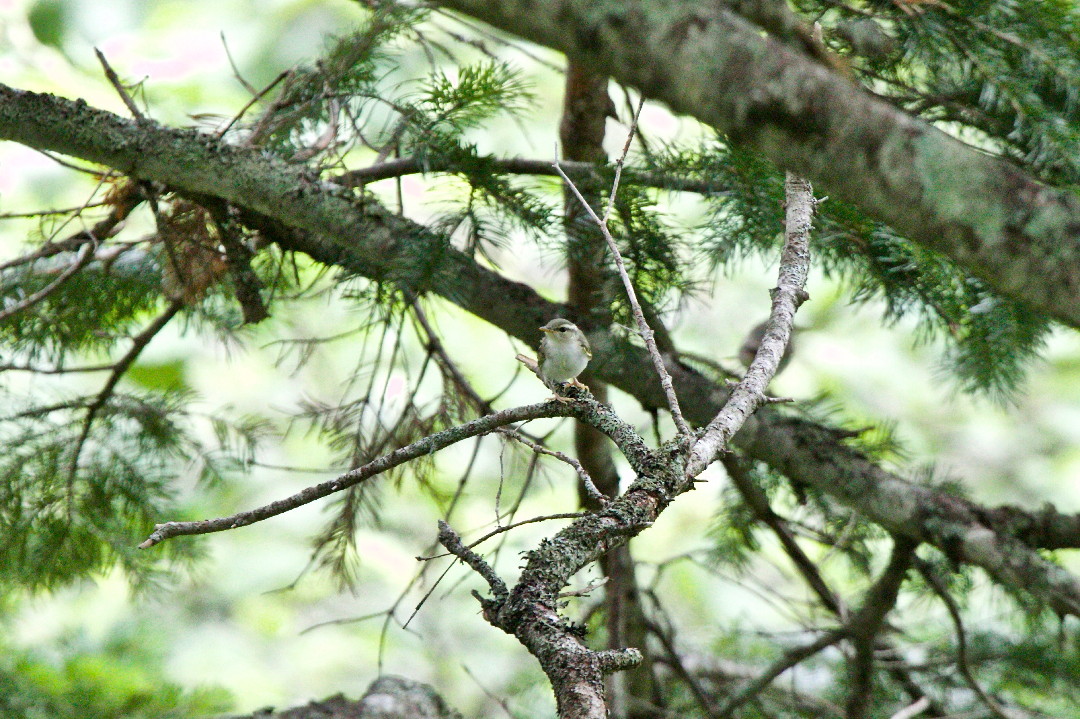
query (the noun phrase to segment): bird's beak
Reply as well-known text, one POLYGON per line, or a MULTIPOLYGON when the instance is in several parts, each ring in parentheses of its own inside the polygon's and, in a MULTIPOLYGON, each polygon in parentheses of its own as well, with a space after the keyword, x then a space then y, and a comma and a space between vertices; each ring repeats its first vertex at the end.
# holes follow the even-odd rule
POLYGON ((539 329, 539 331, 549 333, 554 331, 546 327, 542 327, 537 329, 539 329))

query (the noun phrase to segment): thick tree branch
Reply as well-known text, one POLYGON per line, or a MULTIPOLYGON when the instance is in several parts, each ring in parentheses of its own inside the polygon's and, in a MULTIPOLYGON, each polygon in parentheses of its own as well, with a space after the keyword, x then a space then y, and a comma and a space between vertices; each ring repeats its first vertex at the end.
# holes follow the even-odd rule
POLYGON ((758 421, 756 436, 740 446, 752 456, 769 455, 768 463, 779 472, 815 487, 881 525, 894 534, 933 544, 955 561, 977 565, 1001 583, 1038 597, 1059 612, 1080 615, 1080 580, 1068 571, 1046 560, 1028 546, 996 527, 985 509, 970 501, 903 480, 875 465, 858 452, 838 442, 834 432, 799 419, 770 416, 767 421, 758 421), (818 451, 823 445, 832 445, 826 452, 818 451))
POLYGON ((487 564, 479 556, 467 549, 445 523, 440 524, 439 538, 444 547, 474 568, 490 585, 493 597, 480 599, 486 620, 515 637, 537 658, 553 686, 560 717, 567 719, 593 719, 606 716, 604 676, 639 664, 642 655, 635 649, 594 651, 583 642, 583 632, 559 616, 560 593, 575 573, 613 549, 621 546, 648 527, 683 489, 680 451, 669 446, 650 451, 634 431, 605 406, 587 399, 569 404, 558 403, 569 413, 603 432, 617 444, 638 476, 624 493, 597 512, 584 515, 527 554, 526 564, 517 583, 509 592, 487 564))
POLYGON ((1080 198, 1037 182, 1008 163, 962 143, 874 97, 806 55, 762 34, 759 28, 717 3, 696 3, 683 0, 442 0, 441 4, 529 40, 562 51, 655 99, 721 130, 739 144, 763 153, 778 165, 807 177, 823 190, 848 201, 925 246, 940 251, 1000 291, 1074 327, 1080 327, 1080 198))

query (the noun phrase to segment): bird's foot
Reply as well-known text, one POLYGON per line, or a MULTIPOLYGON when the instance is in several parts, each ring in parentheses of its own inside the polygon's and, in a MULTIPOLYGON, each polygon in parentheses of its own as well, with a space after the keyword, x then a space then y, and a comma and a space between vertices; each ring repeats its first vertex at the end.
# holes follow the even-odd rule
POLYGON ((566 382, 558 383, 548 383, 549 388, 553 390, 554 395, 550 398, 565 404, 572 402, 578 399, 587 399, 591 398, 591 392, 586 385, 576 380, 576 378, 566 382))

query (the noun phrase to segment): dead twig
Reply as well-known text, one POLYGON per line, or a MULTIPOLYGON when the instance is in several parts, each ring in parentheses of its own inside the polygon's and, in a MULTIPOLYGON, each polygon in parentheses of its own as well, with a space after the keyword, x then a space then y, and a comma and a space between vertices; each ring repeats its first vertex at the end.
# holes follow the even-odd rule
POLYGON ((608 226, 620 183, 622 170, 633 138, 636 133, 638 120, 644 100, 642 100, 635 113, 621 155, 615 164, 615 176, 605 212, 602 218, 592 208, 574 183, 562 169, 558 160, 554 164, 556 171, 578 199, 587 212, 599 228, 612 254, 638 326, 638 331, 645 343, 657 372, 671 413, 679 434, 688 443, 692 435, 690 428, 683 416, 670 376, 666 368, 664 360, 657 347, 653 332, 645 318, 635 290, 627 272, 622 256, 608 226))
POLYGON ((841 628, 829 631, 814 641, 806 645, 789 649, 762 673, 728 698, 716 711, 714 716, 726 719, 732 716, 735 710, 756 696, 780 675, 805 660, 842 640, 846 635, 846 630, 841 628))
POLYGON ((113 86, 130 112, 136 120, 143 120, 146 118, 136 105, 121 82, 117 74, 110 65, 104 55, 96 46, 94 50, 96 56, 103 68, 107 78, 113 86))
POLYGON ((935 593, 942 601, 946 608, 954 625, 957 641, 957 667, 968 686, 979 698, 989 711, 1000 719, 1013 719, 977 682, 971 669, 968 656, 966 633, 960 611, 955 601, 941 580, 925 560, 917 559, 915 563, 916 569, 935 593))
POLYGON ((578 460, 569 456, 562 452, 552 450, 525 436, 515 429, 504 428, 499 430, 501 434, 511 438, 527 446, 535 452, 553 457, 571 466, 578 475, 587 494, 602 507, 610 500, 597 487, 589 474, 578 460))

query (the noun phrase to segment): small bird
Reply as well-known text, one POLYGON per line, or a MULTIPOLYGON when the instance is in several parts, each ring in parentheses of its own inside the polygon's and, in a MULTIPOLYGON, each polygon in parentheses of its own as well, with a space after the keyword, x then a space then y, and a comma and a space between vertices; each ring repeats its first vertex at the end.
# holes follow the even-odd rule
POLYGON ((591 347, 584 333, 574 323, 562 318, 555 318, 539 329, 543 333, 538 354, 538 363, 541 375, 548 382, 554 384, 569 383, 574 386, 585 388, 576 378, 585 368, 592 357, 591 347))

